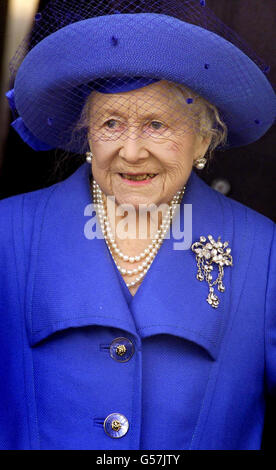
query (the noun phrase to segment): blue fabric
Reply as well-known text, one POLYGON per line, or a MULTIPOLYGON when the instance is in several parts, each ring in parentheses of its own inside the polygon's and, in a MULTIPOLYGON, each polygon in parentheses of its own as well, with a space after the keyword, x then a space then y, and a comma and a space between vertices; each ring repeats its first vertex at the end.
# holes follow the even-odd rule
POLYGON ((186 85, 217 106, 229 130, 228 145, 233 146, 241 146, 258 140, 273 124, 276 113, 276 101, 273 89, 266 77, 256 64, 234 45, 214 33, 197 26, 166 15, 151 13, 138 13, 134 14, 118 14, 91 18, 71 24, 46 37, 29 52, 19 68, 15 82, 15 102, 17 110, 29 130, 40 140, 51 146, 79 152, 83 144, 83 140, 71 142, 71 131, 79 117, 86 98, 93 89, 89 84, 105 79, 140 77, 147 79, 164 79, 186 85))
POLYGON ((16 108, 14 98, 14 89, 15 88, 11 89, 7 92, 6 91, 6 96, 8 100, 8 101, 11 111, 16 111, 16 108))
POLYGON ((112 260, 114 265, 114 269, 116 273, 120 283, 123 295, 124 295, 125 300, 129 307, 130 307, 133 297, 126 285, 126 284, 123 278, 120 273, 117 269, 113 260, 112 260))
MULTIPOLYGON (((24 123, 21 117, 19 117, 10 124, 26 144, 27 143, 34 151, 45 151, 50 150, 54 148, 42 142, 31 133, 24 123)), ((16 113, 16 108, 14 94, 14 89, 10 89, 6 94, 9 104, 10 108, 13 113, 16 113)))
POLYGON ((33 150, 38 151, 47 151, 53 149, 50 145, 46 144, 35 137, 32 133, 26 126, 23 121, 21 117, 20 117, 11 123, 11 127, 15 130, 25 143, 27 143, 33 150))
POLYGON ((260 449, 265 407, 265 392, 276 396, 276 256, 275 225, 270 220, 211 189, 192 172, 183 201, 193 207, 193 241, 209 234, 229 241, 235 266, 225 270, 224 283, 227 291, 219 294, 221 301, 218 309, 211 308, 206 301, 207 287, 196 279, 197 266, 192 250, 172 250, 173 239, 165 239, 155 259, 136 294, 128 303, 117 271, 103 239, 91 240, 84 237, 84 225, 89 219, 83 209, 91 202, 88 181, 90 167, 85 163, 69 178, 48 188, 0 201, 0 304, 1 318, 0 341, 0 417, 0 449, 224 449, 260 449), (120 413, 128 419, 129 431, 121 439, 113 439, 104 432, 103 422, 110 413, 120 413), (134 355, 124 364, 110 357, 109 347, 113 340, 121 336, 128 338, 134 345, 134 355))
POLYGON ((130 91, 133 90, 138 89, 159 81, 158 79, 153 79, 141 77, 142 78, 130 78, 124 79, 116 79, 98 80, 94 85, 94 89, 102 93, 110 94, 130 91))

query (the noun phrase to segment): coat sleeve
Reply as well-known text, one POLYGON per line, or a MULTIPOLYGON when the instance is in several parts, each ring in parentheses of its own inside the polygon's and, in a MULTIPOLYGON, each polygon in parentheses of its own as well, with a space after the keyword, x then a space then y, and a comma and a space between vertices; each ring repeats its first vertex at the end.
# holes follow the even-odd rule
POLYGON ((21 242, 24 237, 22 229, 22 206, 23 198, 17 196, 0 201, 0 313, 1 317, 0 340, 0 440, 0 449, 22 449, 27 448, 28 434, 24 373, 24 333, 23 306, 24 277, 21 272, 24 267, 23 252, 21 242))
POLYGON ((269 272, 268 277, 266 297, 265 329, 265 342, 266 372, 266 381, 268 393, 276 398, 276 242, 275 229, 276 225, 274 225, 274 230, 270 254, 269 272))

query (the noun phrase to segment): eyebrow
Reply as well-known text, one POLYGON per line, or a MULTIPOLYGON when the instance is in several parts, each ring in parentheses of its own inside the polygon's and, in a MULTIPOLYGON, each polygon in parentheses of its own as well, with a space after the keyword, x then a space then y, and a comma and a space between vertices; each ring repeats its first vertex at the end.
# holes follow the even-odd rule
MULTIPOLYGON (((116 110, 113 108, 108 108, 106 109, 105 109, 101 112, 99 111, 95 113, 96 117, 99 113, 101 118, 103 118, 107 115, 111 115, 115 117, 124 117, 124 118, 128 117, 128 114, 121 111, 116 110)), ((165 117, 167 118, 169 117, 168 113, 167 113, 163 111, 160 115, 155 112, 150 112, 141 116, 140 119, 157 119, 159 120, 165 117)))

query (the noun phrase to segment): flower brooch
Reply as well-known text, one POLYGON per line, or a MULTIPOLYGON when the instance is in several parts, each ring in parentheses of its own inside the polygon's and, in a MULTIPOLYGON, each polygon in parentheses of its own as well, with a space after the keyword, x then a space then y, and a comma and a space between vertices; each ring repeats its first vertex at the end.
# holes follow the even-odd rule
POLYGON ((214 293, 214 286, 217 285, 220 292, 225 292, 225 287, 222 281, 224 274, 224 266, 233 266, 233 260, 231 254, 231 249, 227 248, 229 243, 227 241, 223 243, 220 236, 216 242, 211 235, 208 235, 208 241, 205 236, 200 236, 200 240, 192 244, 191 249, 196 254, 196 258, 198 270, 196 278, 200 281, 206 280, 209 286, 209 294, 206 300, 213 308, 217 308, 219 304, 219 299, 214 293), (217 264, 218 270, 218 274, 216 279, 214 281, 211 273, 217 264))

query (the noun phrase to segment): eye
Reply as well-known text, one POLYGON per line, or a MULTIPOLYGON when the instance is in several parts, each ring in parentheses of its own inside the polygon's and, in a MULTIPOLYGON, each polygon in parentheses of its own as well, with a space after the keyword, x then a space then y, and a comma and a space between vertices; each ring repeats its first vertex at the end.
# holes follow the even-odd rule
POLYGON ((152 121, 150 124, 154 130, 158 130, 162 128, 163 126, 163 124, 161 122, 157 121, 152 121))
POLYGON ((114 119, 111 119, 107 121, 104 124, 104 126, 108 127, 110 129, 114 129, 117 123, 118 122, 114 119))

